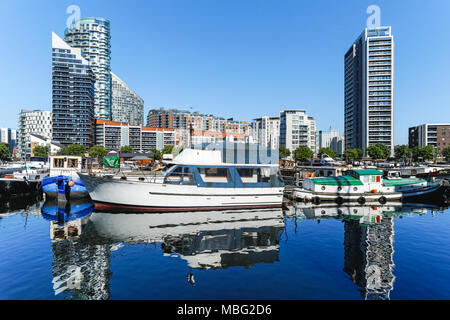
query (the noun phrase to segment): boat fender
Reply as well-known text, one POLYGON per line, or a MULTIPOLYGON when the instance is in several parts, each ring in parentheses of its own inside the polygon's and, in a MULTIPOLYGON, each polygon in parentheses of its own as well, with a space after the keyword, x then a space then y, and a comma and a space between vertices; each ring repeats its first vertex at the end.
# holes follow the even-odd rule
POLYGON ((319 197, 314 197, 312 200, 313 204, 317 205, 320 204, 321 200, 319 197))
POLYGON ((361 198, 360 196, 357 200, 358 203, 362 205, 363 204, 367 201, 366 200, 365 198, 361 196, 361 198))
POLYGON ((340 205, 341 203, 342 205, 344 201, 343 197, 339 196, 336 198, 336 203, 340 205))
POLYGON ((386 197, 382 196, 378 199, 378 200, 380 204, 385 204, 387 201, 386 197))

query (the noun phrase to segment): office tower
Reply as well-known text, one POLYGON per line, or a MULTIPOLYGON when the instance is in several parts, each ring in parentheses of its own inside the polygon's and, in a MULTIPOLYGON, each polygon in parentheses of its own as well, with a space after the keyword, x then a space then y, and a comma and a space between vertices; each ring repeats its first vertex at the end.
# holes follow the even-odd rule
POLYGON ((314 118, 307 115, 305 110, 285 110, 280 112, 280 132, 279 145, 285 147, 291 151, 291 152, 295 150, 300 146, 307 146, 317 155, 316 140, 316 124, 314 118))
POLYGON ((10 153, 12 153, 14 148, 16 145, 16 130, 9 128, 1 128, 0 131, 0 142, 8 145, 10 153))
POLYGON ((443 149, 450 146, 450 123, 445 124, 425 124, 409 128, 409 147, 412 148, 416 146, 420 147, 424 147, 430 145, 438 149, 441 154, 443 149))
POLYGON ((54 33, 52 33, 52 83, 53 99, 52 103, 53 119, 53 139, 65 146, 72 144, 80 144, 88 148, 92 147, 94 140, 94 89, 95 77, 90 68, 87 60, 82 57, 81 53, 81 49, 73 48, 54 33))
POLYGON ((390 26, 371 29, 365 29, 345 54, 345 101, 344 105, 345 123, 345 148, 361 148, 365 155, 368 146, 381 143, 390 147, 393 154, 394 115, 394 41, 390 26))
POLYGON ((46 138, 51 139, 52 137, 52 112, 43 110, 21 110, 18 117, 17 138, 18 153, 21 158, 26 159, 30 157, 31 152, 30 139, 31 139, 30 134, 36 134, 46 138))
POLYGON ((144 100, 131 89, 119 78, 115 74, 111 72, 112 86, 112 121, 117 122, 122 122, 127 123, 134 126, 142 126, 144 118, 144 100))
POLYGON ((265 147, 273 149, 279 149, 280 124, 280 117, 275 117, 263 116, 263 117, 255 119, 251 125, 251 134, 253 142, 265 147))
POLYGON ((344 137, 340 136, 338 130, 332 130, 330 126, 330 130, 327 132, 323 131, 319 131, 318 138, 318 143, 317 150, 320 150, 322 148, 330 148, 334 151, 340 156, 344 153, 344 137))
POLYGON ((95 88, 94 92, 95 96, 94 102, 95 106, 95 118, 111 120, 112 92, 110 68, 110 57, 111 53, 110 38, 110 22, 103 18, 95 18, 82 18, 70 28, 65 30, 65 37, 64 41, 73 48, 77 48, 81 49, 81 55, 88 61, 92 71, 96 77, 95 88))

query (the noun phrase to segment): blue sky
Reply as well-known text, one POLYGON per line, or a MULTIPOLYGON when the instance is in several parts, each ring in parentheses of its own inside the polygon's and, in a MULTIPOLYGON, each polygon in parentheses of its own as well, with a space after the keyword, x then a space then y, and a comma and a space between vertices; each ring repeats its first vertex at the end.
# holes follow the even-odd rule
POLYGON ((319 130, 327 130, 329 125, 343 133, 343 85, 344 54, 366 25, 368 5, 376 4, 381 8, 381 25, 391 25, 395 43, 395 144, 407 144, 407 129, 411 126, 428 122, 450 122, 450 0, 412 1, 349 1, 224 0, 94 1, 50 1, 0 0, 1 75, 0 80, 0 127, 17 127, 17 114, 22 108, 51 110, 51 31, 63 37, 67 17, 66 8, 72 4, 80 6, 82 17, 97 16, 111 20, 112 70, 145 100, 145 114, 149 108, 181 108, 246 121, 264 115, 277 115, 284 108, 304 108, 315 118, 319 130))

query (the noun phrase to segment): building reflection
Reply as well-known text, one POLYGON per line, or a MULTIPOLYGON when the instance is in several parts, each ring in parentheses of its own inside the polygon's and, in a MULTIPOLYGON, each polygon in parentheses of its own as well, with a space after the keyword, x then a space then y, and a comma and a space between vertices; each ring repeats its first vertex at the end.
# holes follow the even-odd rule
POLYGON ((350 278, 353 283, 358 286, 361 297, 366 300, 385 300, 390 299, 390 294, 394 287, 395 277, 393 272, 394 266, 394 216, 401 217, 406 214, 426 214, 431 208, 431 212, 443 209, 435 206, 411 204, 393 203, 381 206, 377 203, 362 205, 346 205, 338 206, 331 204, 316 205, 300 203, 296 203, 286 211, 286 215, 309 219, 316 219, 319 223, 321 219, 338 219, 344 222, 344 266, 343 270, 350 278))

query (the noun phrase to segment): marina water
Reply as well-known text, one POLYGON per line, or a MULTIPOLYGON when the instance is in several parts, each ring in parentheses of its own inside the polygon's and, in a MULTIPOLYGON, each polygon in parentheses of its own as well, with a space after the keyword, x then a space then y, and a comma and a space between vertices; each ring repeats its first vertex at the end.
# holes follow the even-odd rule
POLYGON ((88 203, 74 203, 61 209, 39 197, 0 204, 0 299, 44 299, 48 300, 81 299, 421 299, 450 299, 450 209, 421 205, 393 205, 344 208, 333 207, 321 208, 294 207, 272 210, 151 214, 112 214, 105 212, 92 212, 88 203))

